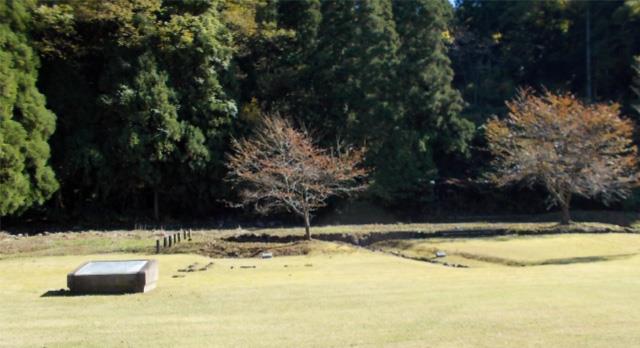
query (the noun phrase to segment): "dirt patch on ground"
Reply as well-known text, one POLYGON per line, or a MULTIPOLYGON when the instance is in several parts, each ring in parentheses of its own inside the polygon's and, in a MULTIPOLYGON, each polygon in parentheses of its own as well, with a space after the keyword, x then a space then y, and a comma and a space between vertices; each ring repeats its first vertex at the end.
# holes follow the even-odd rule
POLYGON ((288 242, 237 242, 221 239, 198 242, 181 244, 174 248, 166 250, 169 253, 186 253, 191 252, 214 258, 244 258, 261 257, 262 252, 268 252, 272 253, 273 257, 286 256, 295 256, 321 253, 326 254, 330 253, 349 252, 354 250, 352 246, 342 243, 330 243, 314 240, 311 241, 303 240, 288 242))
MULTIPOLYGON (((466 238, 491 237, 515 235, 520 236, 529 236, 574 233, 609 233, 616 232, 637 233, 637 231, 629 228, 624 228, 617 226, 593 226, 578 224, 567 226, 558 225, 553 227, 528 230, 524 229, 518 230, 507 228, 481 229, 462 229, 456 228, 431 232, 421 231, 407 231, 348 233, 326 233, 312 235, 315 240, 346 243, 358 246, 367 247, 375 243, 394 240, 402 240, 436 238, 466 238)), ((220 239, 227 242, 240 243, 286 244, 299 242, 304 240, 304 236, 288 235, 282 235, 244 233, 220 239)))
POLYGON ((234 258, 239 257, 258 257, 264 252, 270 252, 275 256, 305 255, 311 253, 311 249, 305 242, 275 243, 264 243, 260 242, 242 243, 230 242, 222 241, 207 242, 200 246, 199 253, 213 258, 226 257, 234 258))

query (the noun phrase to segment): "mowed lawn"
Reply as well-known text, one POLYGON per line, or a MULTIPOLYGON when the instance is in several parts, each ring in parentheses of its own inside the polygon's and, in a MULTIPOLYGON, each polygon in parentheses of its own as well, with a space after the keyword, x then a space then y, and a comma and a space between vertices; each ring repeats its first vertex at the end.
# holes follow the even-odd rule
MULTIPOLYGON (((640 346, 640 256, 634 255, 605 261, 520 267, 486 264, 482 267, 452 268, 361 249, 334 253, 315 253, 305 256, 279 257, 272 259, 211 259, 194 255, 151 255, 159 260, 161 275, 157 289, 145 294, 106 296, 41 296, 66 286, 66 274, 85 260, 139 258, 141 254, 113 254, 74 256, 11 257, 0 261, 0 282, 2 298, 0 309, 0 347, 47 347, 70 346, 86 347, 133 346, 165 347, 186 346, 224 347, 625 347, 640 346), (195 262, 205 264, 214 261, 210 270, 190 273, 176 272, 195 262)), ((620 236, 613 234, 598 235, 543 237, 547 241, 527 238, 532 248, 547 248, 553 258, 564 258, 575 253, 570 247, 563 253, 553 247, 567 248, 566 241, 579 242, 581 237, 602 242, 585 244, 595 246, 591 253, 580 248, 580 256, 603 254, 602 246, 609 245, 604 254, 615 255, 620 236)), ((628 235, 623 244, 640 246, 640 235, 628 235)), ((484 239, 487 255, 495 254, 497 246, 484 239)), ((527 244, 515 244, 517 254, 524 253, 527 244)), ((498 238, 492 243, 506 243, 498 238)))
POLYGON ((626 258, 640 254, 640 234, 623 233, 591 234, 563 234, 536 236, 505 236, 489 238, 447 239, 442 238, 409 240, 395 240, 376 243, 373 248, 396 252, 405 256, 417 258, 432 258, 438 261, 456 263, 476 267, 495 265, 525 266, 603 261, 626 258), (448 255, 444 258, 435 259, 436 251, 443 251, 448 255))

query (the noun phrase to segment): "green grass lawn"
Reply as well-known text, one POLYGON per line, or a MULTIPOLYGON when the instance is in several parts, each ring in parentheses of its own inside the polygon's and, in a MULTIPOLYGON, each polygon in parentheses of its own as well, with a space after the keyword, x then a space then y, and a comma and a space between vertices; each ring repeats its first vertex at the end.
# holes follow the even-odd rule
MULTIPOLYGON (((211 259, 191 254, 150 256, 159 259, 161 274, 157 289, 149 293, 117 296, 41 296, 47 292, 66 287, 66 274, 87 259, 141 258, 140 254, 110 254, 75 256, 43 256, 11 257, 0 260, 0 282, 2 289, 2 304, 0 308, 0 346, 13 347, 71 346, 86 347, 133 346, 165 347, 186 346, 227 347, 379 347, 632 347, 640 344, 640 256, 634 255, 602 261, 537 266, 513 267, 487 262, 482 267, 454 268, 396 257, 383 253, 335 246, 329 243, 315 242, 317 251, 305 256, 278 257, 271 259, 215 259, 213 267, 206 271, 190 273, 176 272, 194 262, 208 263, 211 259)), ((639 244, 636 235, 603 234, 481 239, 474 241, 440 241, 449 251, 457 248, 499 258, 535 261, 560 258, 635 253, 639 244)))
POLYGON ((526 266, 552 264, 561 264, 611 260, 640 255, 640 234, 620 233, 610 233, 608 234, 570 234, 535 236, 508 236, 489 238, 446 239, 396 240, 377 243, 371 246, 376 249, 397 252, 402 255, 415 258, 434 258, 436 251, 446 251, 447 257, 435 260, 443 262, 457 263, 474 267, 485 266, 489 263, 493 265, 526 266))

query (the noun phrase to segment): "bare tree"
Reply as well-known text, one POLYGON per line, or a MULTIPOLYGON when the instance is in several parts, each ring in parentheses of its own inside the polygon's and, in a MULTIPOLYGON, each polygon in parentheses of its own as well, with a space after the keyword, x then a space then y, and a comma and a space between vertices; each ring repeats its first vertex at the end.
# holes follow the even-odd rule
POLYGON ((311 213, 320 207, 325 206, 328 198, 337 195, 346 195, 365 189, 367 185, 365 180, 367 173, 361 166, 364 156, 364 150, 347 149, 343 151, 336 149, 330 152, 316 147, 308 133, 295 130, 289 122, 277 115, 264 116, 261 126, 253 137, 241 140, 234 140, 232 144, 233 153, 228 156, 227 166, 229 170, 227 179, 239 188, 240 206, 252 205, 257 212, 264 214, 275 211, 286 211, 295 213, 304 219, 306 238, 310 240, 310 225, 311 213))
POLYGON ((570 94, 557 95, 547 91, 538 97, 526 89, 520 91, 514 100, 506 103, 510 114, 502 121, 494 117, 486 126, 486 135, 490 150, 494 157, 493 166, 495 170, 489 177, 500 186, 522 181, 529 185, 541 184, 549 191, 548 206, 559 205, 562 210, 561 224, 570 224, 570 204, 573 194, 591 198, 599 198, 606 204, 612 201, 625 198, 638 180, 636 157, 637 150, 633 143, 633 122, 620 117, 618 104, 601 104, 586 105, 570 94))

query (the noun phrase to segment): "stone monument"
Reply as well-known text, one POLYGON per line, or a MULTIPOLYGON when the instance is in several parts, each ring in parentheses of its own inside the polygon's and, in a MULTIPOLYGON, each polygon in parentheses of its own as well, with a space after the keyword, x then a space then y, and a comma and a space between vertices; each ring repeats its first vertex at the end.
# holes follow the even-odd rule
POLYGON ((125 260, 103 261, 90 261, 83 264, 67 275, 67 284, 71 292, 76 293, 127 293, 146 292, 155 289, 158 277, 158 264, 156 260, 150 259, 144 260, 125 260))

